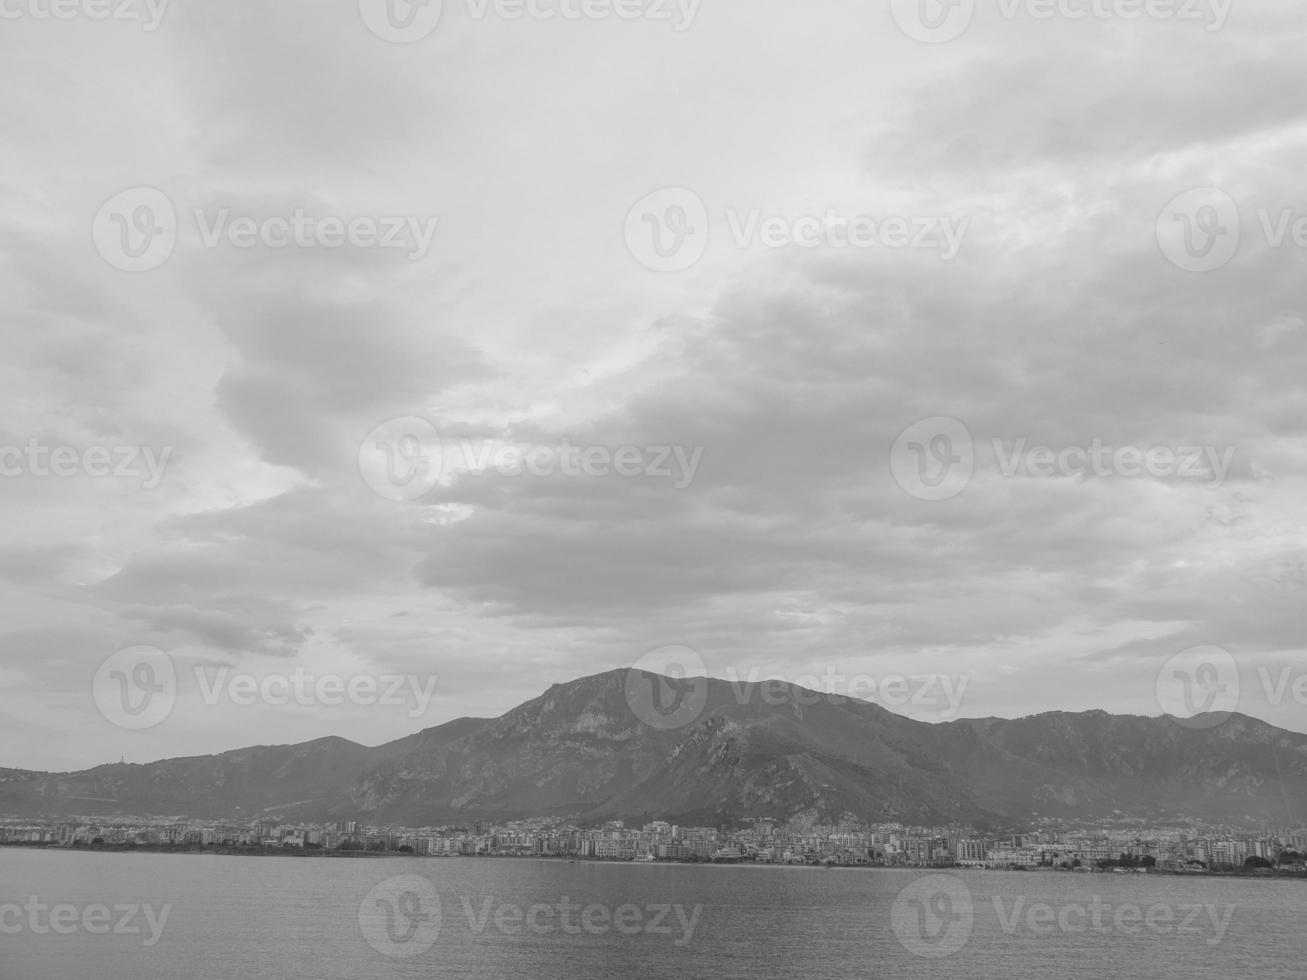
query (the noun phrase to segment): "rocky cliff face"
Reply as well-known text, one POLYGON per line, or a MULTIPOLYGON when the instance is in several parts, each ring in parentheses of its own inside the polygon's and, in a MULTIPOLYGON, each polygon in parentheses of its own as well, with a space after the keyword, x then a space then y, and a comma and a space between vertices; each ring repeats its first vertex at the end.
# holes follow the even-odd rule
POLYGON ((1167 719, 1055 712, 1017 720, 981 719, 929 726, 852 699, 827 699, 801 689, 708 681, 703 709, 685 726, 664 730, 644 724, 626 701, 626 671, 613 671, 555 687, 497 719, 463 719, 372 749, 339 739, 239 750, 212 757, 169 760, 148 765, 109 765, 82 773, 46 774, 0 769, 0 814, 110 813, 248 817, 267 812, 284 819, 348 818, 418 825, 551 814, 719 822, 750 814, 829 821, 846 816, 923 823, 1023 824, 1040 817, 1165 819, 1178 816, 1254 824, 1297 823, 1307 814, 1307 738, 1240 715, 1210 729, 1191 729, 1167 719))

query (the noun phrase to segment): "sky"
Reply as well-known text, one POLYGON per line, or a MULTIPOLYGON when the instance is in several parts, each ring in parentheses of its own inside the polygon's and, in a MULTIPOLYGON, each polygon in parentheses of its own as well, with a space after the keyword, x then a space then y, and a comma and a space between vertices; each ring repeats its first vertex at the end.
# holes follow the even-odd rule
POLYGON ((411 7, 404 1, 0 0, 0 508, 0 766, 60 771, 339 735, 372 746, 464 715, 494 717, 559 682, 635 664, 869 695, 922 721, 1096 709, 1146 715, 1222 706, 1307 732, 1307 385, 1307 67, 1301 6, 1289 0, 981 0, 700 0, 447 0, 411 7))

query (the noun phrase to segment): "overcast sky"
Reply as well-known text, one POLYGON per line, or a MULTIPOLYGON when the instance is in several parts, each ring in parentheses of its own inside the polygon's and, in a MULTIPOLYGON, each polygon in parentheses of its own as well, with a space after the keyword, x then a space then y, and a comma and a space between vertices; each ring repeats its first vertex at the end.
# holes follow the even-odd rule
MULTIPOLYGON (((1022 3, 935 9, 884 0, 716 0, 635 8, 634 19, 523 16, 468 0, 446 0, 438 25, 354 0, 179 0, 138 20, 44 19, 47 0, 5 0, 0 28, 0 435, 5 536, 0 558, 0 765, 63 770, 339 735, 372 745, 463 715, 497 715, 562 680, 627 665, 666 645, 690 646, 714 677, 967 678, 957 716, 1019 716, 1054 709, 1160 714, 1158 673, 1189 647, 1220 646, 1239 664, 1242 710, 1301 732, 1307 578, 1307 255, 1307 66, 1299 2, 1208 0, 1151 17, 1069 0, 1047 20, 1022 3), (178 677, 173 710, 141 731, 97 708, 92 679, 115 651, 143 645, 165 652, 178 677), (436 678, 430 701, 276 704, 203 689, 238 676, 285 677, 436 678), (75 449, 61 477, 28 449, 75 449)), ((895 709, 935 722, 948 714, 925 696, 895 709)))

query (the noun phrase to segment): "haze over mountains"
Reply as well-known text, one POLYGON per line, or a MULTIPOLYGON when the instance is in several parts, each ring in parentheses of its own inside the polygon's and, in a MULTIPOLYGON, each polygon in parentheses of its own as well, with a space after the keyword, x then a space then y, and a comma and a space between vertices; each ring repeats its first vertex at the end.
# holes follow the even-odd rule
POLYGON ((331 737, 296 745, 244 748, 214 756, 111 765, 65 775, 0 769, 0 815, 30 816, 114 814, 250 819, 263 815, 286 820, 350 819, 417 826, 553 815, 583 818, 668 819, 685 823, 721 823, 750 815, 829 822, 848 817, 927 824, 960 821, 982 827, 1027 826, 1042 818, 1163 821, 1184 819, 1265 826, 1301 823, 1307 811, 1307 737, 1237 714, 1209 727, 1178 724, 1174 719, 1054 712, 1016 720, 970 719, 932 725, 911 720, 864 701, 825 695, 788 684, 739 684, 703 679, 704 708, 682 727, 662 728, 643 723, 627 699, 628 670, 617 670, 560 684, 496 719, 463 718, 374 748, 331 737))

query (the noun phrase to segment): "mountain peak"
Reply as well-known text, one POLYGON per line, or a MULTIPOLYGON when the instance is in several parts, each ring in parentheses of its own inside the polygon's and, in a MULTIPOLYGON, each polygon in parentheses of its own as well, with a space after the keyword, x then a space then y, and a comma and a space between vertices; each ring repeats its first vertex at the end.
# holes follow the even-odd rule
MULTIPOLYGON (((751 816, 979 823, 1020 823, 1035 818, 1140 818, 1273 823, 1307 807, 1307 738, 1241 715, 1176 719, 1112 715, 1102 710, 1046 712, 1018 719, 982 718, 927 725, 854 698, 839 698, 779 680, 694 679, 689 710, 653 714, 628 701, 630 672, 620 668, 556 684, 498 718, 460 718, 371 749, 335 736, 291 746, 257 746, 211 756, 61 774, 0 770, 0 814, 33 815, 105 813, 222 815, 273 811, 300 819, 355 819, 420 826, 477 819, 558 815, 588 819, 646 817, 713 822, 751 816)), ((671 686, 673 680, 646 673, 645 680, 671 686)))

